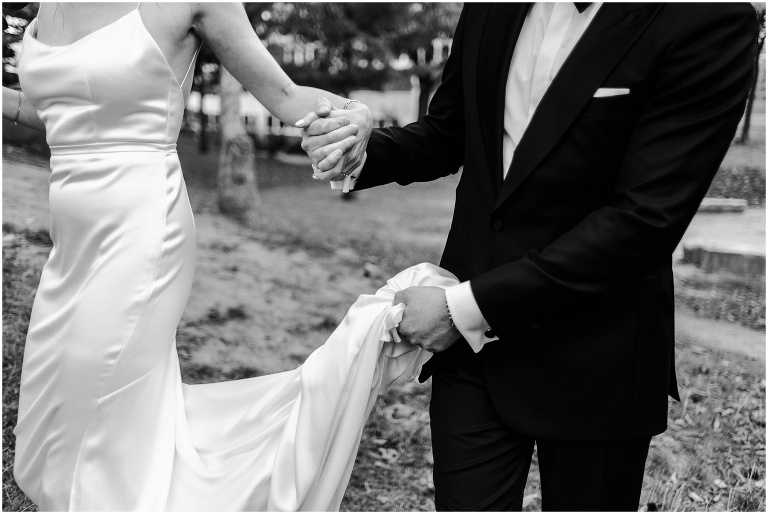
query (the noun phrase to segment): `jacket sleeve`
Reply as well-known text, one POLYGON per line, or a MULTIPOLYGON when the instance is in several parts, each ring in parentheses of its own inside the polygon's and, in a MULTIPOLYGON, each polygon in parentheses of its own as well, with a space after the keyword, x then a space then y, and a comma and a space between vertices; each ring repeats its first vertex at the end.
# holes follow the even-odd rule
POLYGON ((649 97, 635 125, 620 169, 614 194, 610 202, 587 216, 571 229, 545 247, 528 252, 523 258, 500 266, 470 280, 472 291, 485 318, 502 339, 512 339, 519 329, 548 320, 559 320, 580 303, 594 296, 626 285, 627 281, 659 266, 669 259, 697 210, 731 142, 744 109, 751 81, 756 53, 757 23, 753 8, 748 4, 709 4, 688 20, 658 59, 649 97))
POLYGON ((428 113, 417 121, 406 126, 373 130, 366 150, 367 161, 354 188, 358 190, 393 182, 405 185, 414 182, 430 181, 457 172, 464 162, 464 105, 462 80, 463 38, 469 5, 465 4, 460 16, 454 35, 451 53, 443 70, 442 81, 431 100, 428 113))

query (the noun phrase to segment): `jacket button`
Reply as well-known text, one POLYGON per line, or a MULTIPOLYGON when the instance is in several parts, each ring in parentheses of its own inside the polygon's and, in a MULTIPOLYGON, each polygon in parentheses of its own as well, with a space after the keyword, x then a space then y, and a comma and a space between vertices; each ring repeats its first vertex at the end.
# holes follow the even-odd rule
POLYGON ((493 223, 492 227, 495 232, 501 232, 504 230, 505 226, 504 222, 501 220, 496 219, 493 223))
POLYGON ((495 332, 490 328, 489 328, 484 331, 484 333, 485 337, 490 338, 495 338, 496 336, 495 332))

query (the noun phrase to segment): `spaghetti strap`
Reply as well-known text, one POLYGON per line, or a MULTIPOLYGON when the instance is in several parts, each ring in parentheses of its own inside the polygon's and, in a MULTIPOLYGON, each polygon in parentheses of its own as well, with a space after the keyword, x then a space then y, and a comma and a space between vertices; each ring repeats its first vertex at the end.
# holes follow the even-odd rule
POLYGON ((190 72, 192 70, 198 55, 203 43, 201 42, 194 54, 187 71, 180 85, 183 89, 183 87, 190 72))
POLYGON ((138 2, 135 8, 134 9, 134 10, 138 10, 139 6, 140 6, 141 2, 138 2))

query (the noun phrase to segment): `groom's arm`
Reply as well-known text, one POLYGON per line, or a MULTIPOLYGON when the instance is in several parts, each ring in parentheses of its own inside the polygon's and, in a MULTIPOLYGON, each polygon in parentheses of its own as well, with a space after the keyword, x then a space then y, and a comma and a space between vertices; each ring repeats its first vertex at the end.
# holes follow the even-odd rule
POLYGON ((751 82, 756 45, 757 25, 752 7, 747 4, 707 6, 682 29, 660 61, 653 90, 633 133, 621 168, 618 172, 615 194, 610 203, 588 215, 569 231, 544 248, 530 251, 525 257, 489 271, 470 280, 471 292, 483 317, 502 339, 513 340, 518 330, 546 319, 559 319, 577 303, 619 287, 632 277, 669 259, 697 210, 731 142, 743 112, 751 82))

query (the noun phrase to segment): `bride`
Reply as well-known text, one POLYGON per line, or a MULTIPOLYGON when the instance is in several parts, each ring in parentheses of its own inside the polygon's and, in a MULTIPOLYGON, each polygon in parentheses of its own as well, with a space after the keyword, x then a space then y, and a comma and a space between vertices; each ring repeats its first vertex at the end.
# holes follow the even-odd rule
POLYGON ((18 68, 23 93, 3 88, 3 117, 13 122, 45 131, 51 154, 50 198, 52 251, 43 271, 32 311, 22 369, 14 471, 19 486, 43 510, 338 510, 353 465, 362 430, 377 394, 399 376, 412 377, 430 355, 400 341, 395 330, 404 305, 392 306, 394 293, 411 285, 451 286, 456 278, 434 266, 420 265, 401 272, 374 295, 361 295, 333 335, 296 370, 245 380, 190 386, 181 383, 174 336, 192 285, 195 254, 194 223, 175 147, 190 86, 189 75, 203 40, 232 74, 276 117, 291 124, 312 110, 321 95, 367 121, 358 127, 341 116, 336 123, 349 133, 318 167, 317 174, 345 176, 349 171, 334 167, 342 152, 351 151, 372 127, 367 107, 324 91, 293 84, 265 49, 251 27, 241 4, 207 3, 128 4, 112 3, 44 3, 25 33, 18 68))

